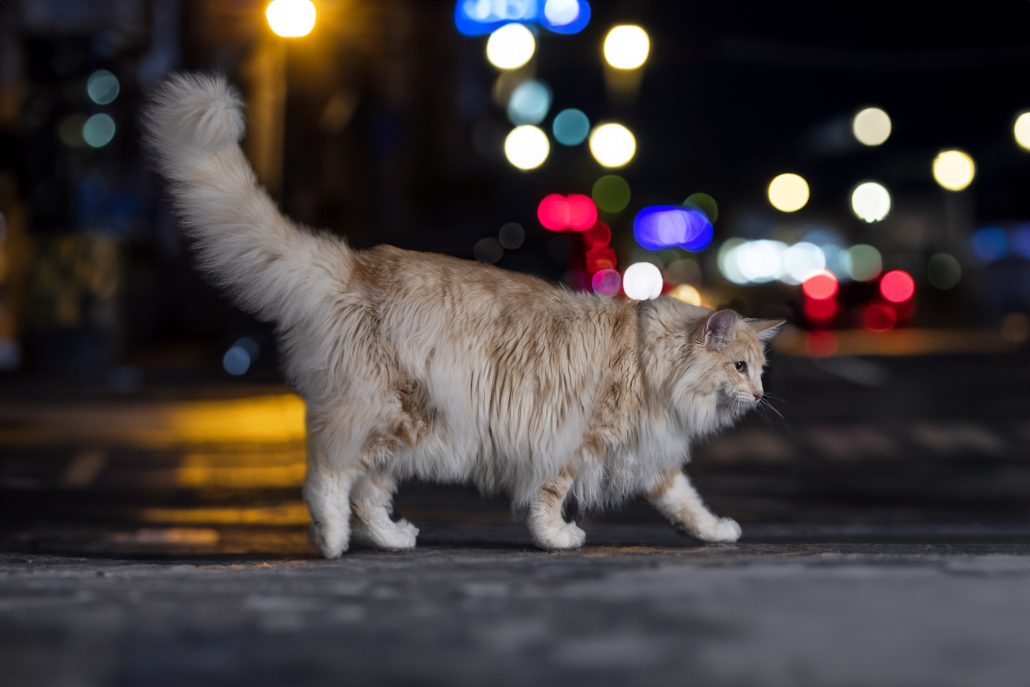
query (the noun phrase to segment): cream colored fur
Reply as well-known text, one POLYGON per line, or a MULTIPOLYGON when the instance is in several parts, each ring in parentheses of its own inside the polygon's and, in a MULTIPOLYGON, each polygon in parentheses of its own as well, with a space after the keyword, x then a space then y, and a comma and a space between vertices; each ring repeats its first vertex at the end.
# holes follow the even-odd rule
POLYGON ((730 311, 712 312, 665 298, 639 303, 570 292, 535 278, 453 258, 383 246, 356 252, 338 237, 301 227, 282 216, 258 183, 238 144, 245 132, 241 100, 221 78, 179 74, 161 87, 145 117, 147 137, 202 266, 248 312, 276 324, 288 379, 307 402, 308 470, 304 492, 311 514, 313 538, 324 557, 337 557, 348 548, 352 513, 363 535, 380 548, 402 549, 414 546, 418 529, 390 516, 396 482, 411 478, 445 482, 472 482, 485 492, 505 491, 526 515, 535 541, 545 549, 582 546, 585 533, 562 517, 562 505, 571 493, 582 507, 600 507, 643 493, 677 526, 706 541, 735 541, 741 532, 736 523, 710 514, 681 471, 693 442, 731 424, 758 401, 762 393, 763 343, 780 323, 743 320, 730 311))

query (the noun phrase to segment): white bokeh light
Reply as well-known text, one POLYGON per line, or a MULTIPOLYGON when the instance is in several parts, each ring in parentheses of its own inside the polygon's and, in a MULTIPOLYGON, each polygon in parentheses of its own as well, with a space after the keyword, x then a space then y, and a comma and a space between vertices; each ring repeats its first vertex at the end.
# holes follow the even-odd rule
POLYGON ((877 146, 883 144, 890 136, 892 129, 892 125, 889 115, 882 109, 875 107, 869 107, 857 112, 852 121, 852 131, 856 139, 865 146, 877 146))
POLYGON ((514 128, 506 137, 504 145, 505 156, 512 165, 521 170, 531 170, 540 166, 547 160, 550 150, 550 142, 545 133, 538 127, 531 125, 523 125, 514 128))
POLYGON ((869 223, 881 221, 889 214, 891 207, 891 196, 887 189, 879 183, 870 181, 859 184, 851 194, 851 205, 853 213, 860 219, 869 223))
POLYGON ((822 249, 818 246, 809 242, 799 242, 789 247, 782 253, 783 281, 792 284, 800 284, 816 273, 826 268, 826 256, 822 249))
POLYGON ((664 282, 661 272, 658 267, 651 263, 645 262, 638 262, 627 267, 623 276, 623 289, 628 297, 635 300, 650 300, 656 298, 661 294, 664 282))
POLYGON ((516 23, 511 23, 500 27, 491 34, 486 45, 486 55, 489 62, 498 69, 507 70, 517 69, 525 65, 534 55, 536 48, 536 40, 533 34, 526 26, 516 23))
POLYGON ((650 40, 648 34, 642 27, 635 25, 619 25, 612 28, 606 36, 603 46, 603 51, 606 62, 613 68, 623 70, 631 70, 640 68, 647 60, 650 48, 650 40))
POLYGON ((624 166, 632 160, 636 151, 636 140, 631 131, 622 124, 614 123, 606 123, 595 127, 589 136, 589 146, 591 153, 597 162, 605 167, 612 168, 624 166))

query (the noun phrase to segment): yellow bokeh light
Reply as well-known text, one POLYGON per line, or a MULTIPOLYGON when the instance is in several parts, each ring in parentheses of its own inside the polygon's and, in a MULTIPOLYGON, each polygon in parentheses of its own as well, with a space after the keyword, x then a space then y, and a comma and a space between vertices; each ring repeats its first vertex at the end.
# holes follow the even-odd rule
POLYGON ((883 144, 890 136, 892 129, 892 125, 889 115, 883 110, 876 107, 869 107, 857 112, 852 121, 852 130, 855 137, 862 144, 868 146, 877 146, 883 144))
POLYGON ((614 123, 608 123, 596 126, 589 136, 589 146, 591 153, 597 162, 605 167, 612 168, 624 166, 632 160, 636 151, 636 140, 631 131, 622 124, 614 123))
POLYGON ((796 173, 784 173, 775 177, 770 183, 768 189, 768 198, 773 207, 780 211, 788 213, 798 211, 806 205, 810 196, 809 186, 805 179, 796 173))
POLYGON ((603 46, 603 51, 606 62, 613 68, 623 70, 631 70, 640 68, 646 61, 649 55, 650 41, 648 34, 642 27, 635 25, 619 25, 612 28, 606 36, 603 46))
POLYGON ((512 23, 500 27, 491 34, 486 45, 486 53, 487 59, 494 67, 504 70, 510 70, 517 69, 527 64, 534 54, 536 49, 536 39, 530 30, 522 24, 512 23))
POLYGON ((1013 127, 1013 131, 1015 139, 1019 146, 1030 151, 1030 112, 1023 112, 1017 118, 1013 127))
POLYGON ((531 125, 523 125, 514 128, 505 139, 504 150, 507 160, 515 167, 522 170, 532 170, 542 165, 549 156, 550 144, 546 134, 538 127, 531 125))
POLYGON ((938 184, 948 191, 960 191, 968 187, 975 177, 975 164, 971 156, 961 150, 953 149, 941 152, 934 160, 932 168, 934 177, 938 184))
POLYGON ((313 0, 273 0, 268 5, 265 12, 266 18, 272 31, 281 37, 294 38, 306 36, 312 31, 316 22, 317 13, 313 0))
POLYGON ((697 306, 702 306, 702 296, 698 289, 691 285, 687 284, 681 284, 673 289, 669 295, 683 302, 697 306))

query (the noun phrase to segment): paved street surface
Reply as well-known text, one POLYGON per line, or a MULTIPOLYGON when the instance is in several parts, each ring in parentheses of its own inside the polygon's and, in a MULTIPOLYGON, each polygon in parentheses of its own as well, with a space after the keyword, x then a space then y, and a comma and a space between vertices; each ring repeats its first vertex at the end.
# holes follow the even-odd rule
POLYGON ((700 545, 670 530, 644 503, 632 503, 617 513, 582 515, 589 545, 578 553, 536 552, 504 503, 459 487, 405 485, 397 509, 423 529, 417 551, 387 554, 358 546, 339 561, 319 561, 309 543, 299 489, 303 474, 302 404, 279 388, 157 386, 126 397, 95 389, 8 388, 0 400, 0 685, 373 683, 410 684, 568 684, 865 685, 1024 685, 1030 669, 1030 418, 1030 369, 1025 356, 776 360, 769 385, 785 417, 756 418, 699 450, 690 472, 715 511, 739 518, 746 534, 738 545, 700 545))

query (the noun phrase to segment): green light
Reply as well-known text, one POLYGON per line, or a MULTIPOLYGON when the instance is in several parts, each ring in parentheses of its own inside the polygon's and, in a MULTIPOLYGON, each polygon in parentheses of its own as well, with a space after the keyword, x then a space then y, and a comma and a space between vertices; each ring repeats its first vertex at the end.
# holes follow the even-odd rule
POLYGON ((629 205, 631 198, 631 190, 629 185, 622 177, 613 174, 603 176, 596 181, 592 189, 592 198, 599 209, 607 214, 615 214, 621 212, 629 205))

